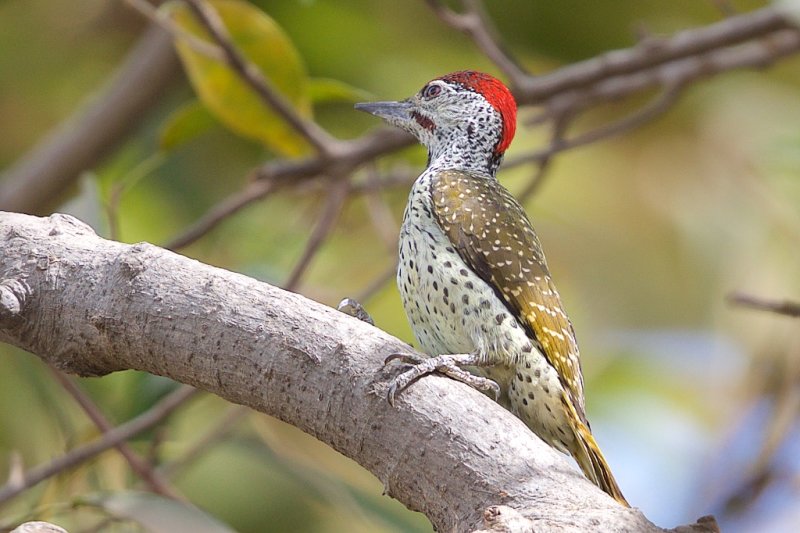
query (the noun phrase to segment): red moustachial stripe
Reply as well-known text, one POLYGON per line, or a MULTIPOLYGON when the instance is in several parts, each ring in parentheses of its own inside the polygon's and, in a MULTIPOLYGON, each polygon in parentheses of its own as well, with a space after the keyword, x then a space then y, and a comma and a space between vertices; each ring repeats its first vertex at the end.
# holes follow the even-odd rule
POLYGON ((515 134, 517 106, 513 96, 507 87, 499 80, 487 74, 474 71, 460 71, 441 77, 443 81, 457 83, 482 95, 501 115, 503 122, 503 132, 500 140, 494 153, 503 154, 510 144, 515 134))

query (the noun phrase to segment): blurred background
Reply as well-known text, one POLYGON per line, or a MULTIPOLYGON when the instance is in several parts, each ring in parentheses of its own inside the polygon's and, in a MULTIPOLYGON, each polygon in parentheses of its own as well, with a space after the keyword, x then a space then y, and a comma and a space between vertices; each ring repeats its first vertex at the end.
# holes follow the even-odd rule
MULTIPOLYGON (((785 316, 733 306, 726 297, 735 290, 777 300, 800 300, 800 58, 793 56, 764 71, 732 71, 692 85, 665 115, 629 133, 556 155, 538 191, 526 203, 582 347, 588 413, 598 440, 629 501, 658 525, 669 528, 714 513, 724 531, 789 531, 800 522, 800 322, 785 316)), ((131 439, 130 447, 156 466, 174 488, 209 515, 238 531, 431 531, 427 518, 382 495, 381 483, 356 464, 290 426, 206 394, 195 396, 158 426, 131 439)), ((202 126, 175 143, 164 142, 165 132, 175 132, 176 116, 197 98, 178 63, 163 90, 112 150, 97 159, 68 191, 36 208, 37 213, 68 212, 91 224, 101 236, 167 245, 214 205, 247 185, 250 170, 283 154, 201 115, 202 126)), ((314 120, 338 138, 355 138, 380 125, 375 118, 351 109, 354 99, 403 99, 440 74, 467 68, 500 73, 468 38, 443 24, 423 2, 379 0, 253 0, 283 29, 309 78, 338 80, 311 96, 314 120)), ((141 35, 147 21, 122 1, 4 0, 0 2, 0 170, 9 168, 60 124, 95 97, 141 35)), ((764 6, 766 2, 604 0, 595 2, 510 0, 486 6, 508 50, 532 73, 544 73, 609 50, 633 46, 643 31, 660 36, 721 20, 722 6, 742 12, 764 6)), ((345 296, 361 296, 378 326, 408 342, 413 342, 394 283, 386 275, 394 263, 394 240, 408 192, 405 184, 350 198, 294 290, 334 307, 345 296)), ((2 344, 0 354, 0 479, 8 479, 100 436, 99 430, 51 371, 38 358, 2 344)), ((113 448, 26 491, 0 506, 0 527, 35 518, 57 522, 71 531, 140 530, 126 516, 146 516, 156 524, 175 511, 165 499, 134 492, 146 488, 113 448)), ((328 189, 312 184, 287 188, 236 213, 179 253, 280 286, 289 279, 326 204, 328 189)), ((136 372, 121 372, 103 378, 73 380, 114 425, 146 412, 177 387, 171 381, 136 372)), ((414 177, 425 164, 425 151, 414 146, 384 158, 353 176, 358 183, 393 175, 414 177)), ((548 143, 547 131, 523 126, 535 110, 525 109, 508 160, 548 143)), ((521 164, 500 173, 500 180, 514 193, 524 190, 537 168, 521 164)), ((601 109, 585 120, 599 122, 642 101, 634 99, 601 109)))

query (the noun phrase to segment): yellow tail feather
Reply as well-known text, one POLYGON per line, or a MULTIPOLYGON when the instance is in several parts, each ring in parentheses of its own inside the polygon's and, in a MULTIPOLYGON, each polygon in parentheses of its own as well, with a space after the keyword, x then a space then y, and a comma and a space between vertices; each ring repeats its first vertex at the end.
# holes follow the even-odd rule
POLYGON ((625 507, 630 507, 615 479, 606 461, 589 428, 580 419, 571 401, 563 396, 563 402, 567 410, 574 435, 576 444, 570 452, 587 478, 625 507))

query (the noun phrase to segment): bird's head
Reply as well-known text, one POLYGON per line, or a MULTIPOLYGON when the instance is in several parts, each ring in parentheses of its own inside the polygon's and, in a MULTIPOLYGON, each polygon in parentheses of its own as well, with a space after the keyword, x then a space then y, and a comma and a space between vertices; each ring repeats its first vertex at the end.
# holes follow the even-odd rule
POLYGON ((454 148, 461 152, 472 150, 479 154, 485 153, 490 160, 497 164, 513 138, 516 128, 516 103, 509 89, 501 82, 488 74, 472 71, 458 71, 430 81, 415 95, 405 100, 356 104, 356 108, 384 119, 387 123, 410 132, 428 149, 430 156, 434 158, 454 148))

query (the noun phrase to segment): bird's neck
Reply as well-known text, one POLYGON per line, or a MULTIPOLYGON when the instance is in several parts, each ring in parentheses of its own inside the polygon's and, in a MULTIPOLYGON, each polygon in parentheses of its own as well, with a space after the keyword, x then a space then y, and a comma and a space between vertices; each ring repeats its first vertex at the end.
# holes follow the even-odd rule
POLYGON ((487 146, 482 146, 480 142, 476 143, 474 138, 467 137, 460 139, 456 139, 446 143, 438 143, 428 147, 428 171, 451 170, 459 170, 490 178, 495 178, 497 170, 502 159, 502 154, 496 154, 488 143, 483 143, 487 146))

